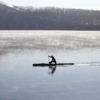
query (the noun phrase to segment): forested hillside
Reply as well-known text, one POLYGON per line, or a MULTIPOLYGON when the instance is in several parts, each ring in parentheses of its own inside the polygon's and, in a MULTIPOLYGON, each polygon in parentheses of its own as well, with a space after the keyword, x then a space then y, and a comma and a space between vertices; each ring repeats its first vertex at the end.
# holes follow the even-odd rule
POLYGON ((32 7, 22 7, 16 6, 10 7, 2 3, 0 3, 0 30, 100 30, 100 11, 89 10, 73 9, 56 8, 54 7, 36 8, 32 7))

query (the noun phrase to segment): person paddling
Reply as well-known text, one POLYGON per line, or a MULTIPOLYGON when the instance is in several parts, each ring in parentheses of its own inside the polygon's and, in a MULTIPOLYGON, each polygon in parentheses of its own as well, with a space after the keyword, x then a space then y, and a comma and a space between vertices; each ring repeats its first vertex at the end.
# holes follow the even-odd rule
POLYGON ((56 65, 56 60, 52 54, 51 56, 47 56, 53 59, 48 63, 50 64, 54 62, 56 65))

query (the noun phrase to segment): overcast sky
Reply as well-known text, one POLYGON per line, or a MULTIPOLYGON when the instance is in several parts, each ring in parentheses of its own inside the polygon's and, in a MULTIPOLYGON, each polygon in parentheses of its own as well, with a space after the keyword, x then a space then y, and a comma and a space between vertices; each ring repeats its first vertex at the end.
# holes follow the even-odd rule
POLYGON ((26 6, 41 7, 55 7, 68 8, 83 9, 89 9, 100 10, 100 0, 0 0, 0 1, 5 3, 10 6, 14 5, 21 6, 26 6))

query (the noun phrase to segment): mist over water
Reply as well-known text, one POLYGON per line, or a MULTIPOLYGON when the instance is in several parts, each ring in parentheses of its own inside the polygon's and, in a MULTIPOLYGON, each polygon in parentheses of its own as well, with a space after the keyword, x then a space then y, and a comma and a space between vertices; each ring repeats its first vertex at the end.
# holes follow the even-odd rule
POLYGON ((100 99, 100 94, 99 96, 100 91, 99 89, 100 77, 99 79, 100 73, 100 35, 99 31, 0 31, 0 100, 20 100, 24 99, 25 100, 58 100, 85 100, 96 99, 96 100, 100 99), (51 69, 48 68, 50 67, 33 67, 32 64, 35 63, 48 63, 50 59, 48 59, 48 55, 54 55, 58 63, 69 63, 71 62, 76 64, 73 66, 62 66, 56 67, 54 74, 50 75, 51 69))
POLYGON ((0 34, 0 46, 1 44, 0 49, 1 51, 20 50, 31 50, 29 49, 35 50, 40 49, 47 50, 51 51, 52 49, 54 50, 58 49, 56 50, 64 50, 64 49, 68 50, 68 49, 72 50, 76 49, 93 48, 99 48, 100 46, 100 36, 99 31, 84 31, 86 32, 82 31, 1 31, 0 34))

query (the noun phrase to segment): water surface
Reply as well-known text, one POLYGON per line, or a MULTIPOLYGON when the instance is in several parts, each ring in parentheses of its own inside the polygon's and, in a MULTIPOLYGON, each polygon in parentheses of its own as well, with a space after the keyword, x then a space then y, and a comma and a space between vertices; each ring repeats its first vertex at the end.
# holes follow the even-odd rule
POLYGON ((99 96, 100 90, 99 91, 100 84, 99 86, 100 80, 100 47, 100 36, 99 31, 0 31, 0 100, 62 100, 89 100, 100 99, 100 94, 99 96), (48 55, 54 55, 58 63, 68 63, 72 62, 76 64, 73 66, 62 66, 56 67, 54 74, 50 74, 51 70, 47 67, 33 67, 32 64, 35 63, 49 63, 47 62, 51 59, 48 59, 48 55))

